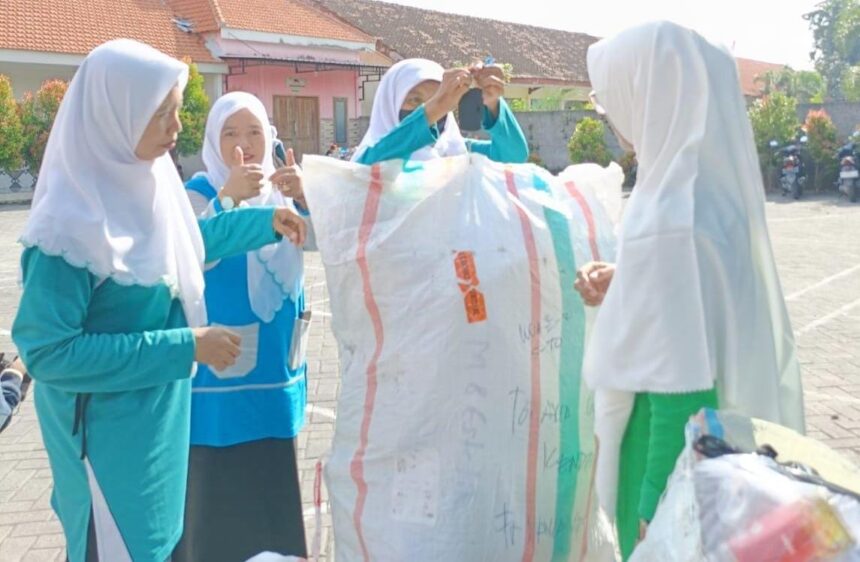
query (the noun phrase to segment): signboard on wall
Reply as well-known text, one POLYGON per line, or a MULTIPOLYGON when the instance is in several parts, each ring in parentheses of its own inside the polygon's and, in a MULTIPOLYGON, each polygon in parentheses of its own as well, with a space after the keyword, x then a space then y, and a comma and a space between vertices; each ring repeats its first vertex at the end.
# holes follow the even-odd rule
POLYGON ((291 77, 286 80, 286 85, 294 94, 298 94, 306 85, 306 80, 296 77, 291 77))

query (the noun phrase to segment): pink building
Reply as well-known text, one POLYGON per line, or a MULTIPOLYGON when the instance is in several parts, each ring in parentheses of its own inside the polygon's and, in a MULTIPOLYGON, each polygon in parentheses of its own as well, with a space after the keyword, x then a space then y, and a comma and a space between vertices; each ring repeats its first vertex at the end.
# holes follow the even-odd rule
POLYGON ((202 37, 212 54, 227 65, 221 91, 246 91, 259 97, 266 106, 281 139, 300 156, 307 153, 323 153, 329 145, 355 146, 363 133, 362 107, 366 82, 376 82, 392 61, 376 51, 376 42, 374 38, 314 6, 294 0, 170 0, 179 23, 202 37))

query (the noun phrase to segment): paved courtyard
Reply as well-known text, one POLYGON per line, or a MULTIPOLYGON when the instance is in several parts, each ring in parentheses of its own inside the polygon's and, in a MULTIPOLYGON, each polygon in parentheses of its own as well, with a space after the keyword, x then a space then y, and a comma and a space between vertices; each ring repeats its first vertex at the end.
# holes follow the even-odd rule
MULTIPOLYGON (((792 203, 774 197, 767 208, 773 242, 797 340, 805 384, 810 435, 824 441, 860 462, 860 237, 860 205, 852 206, 828 197, 792 203)), ((31 401, 27 401, 8 429, 0 437, 0 562, 64 561, 64 542, 60 527, 49 507, 51 476, 31 401)), ((310 254, 307 261, 308 302, 319 314, 311 332, 308 424, 299 437, 300 463, 307 529, 310 536, 314 530, 313 483, 315 461, 326 451, 333 432, 338 388, 336 344, 330 329, 325 282, 318 255, 310 254)), ((18 300, 17 273, 19 249, 15 241, 27 215, 24 207, 0 207, 0 351, 13 351, 9 330, 18 300)), ((331 560, 332 536, 329 519, 324 514, 322 536, 323 560, 331 560)))

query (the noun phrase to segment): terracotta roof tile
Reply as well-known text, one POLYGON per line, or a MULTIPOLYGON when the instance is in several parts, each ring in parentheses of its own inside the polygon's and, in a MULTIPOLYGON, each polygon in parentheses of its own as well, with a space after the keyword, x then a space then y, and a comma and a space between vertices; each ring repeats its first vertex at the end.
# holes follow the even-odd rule
POLYGON ((0 19, 0 48, 68 54, 85 54, 103 42, 117 38, 129 38, 143 41, 175 57, 190 56, 195 62, 211 62, 216 60, 203 44, 198 35, 182 32, 172 20, 174 16, 169 6, 158 0, 3 0, 2 15, 0 19))
POLYGON ((220 15, 212 0, 169 0, 169 3, 172 8, 175 15, 192 23, 194 31, 200 33, 215 31, 219 29, 220 15))
POLYGON ((763 76, 769 71, 773 71, 777 72, 785 68, 785 65, 765 62, 750 59, 736 58, 737 62, 741 87, 745 96, 756 97, 760 97, 763 93, 763 84, 757 81, 758 78, 763 76))
POLYGON ((419 57, 430 58, 446 66, 456 62, 469 62, 476 57, 494 56, 497 61, 512 64, 514 76, 558 80, 571 83, 588 84, 586 61, 587 48, 598 39, 590 35, 434 11, 370 0, 315 0, 318 4, 365 32, 378 38, 388 47, 404 58, 419 57))
POLYGON ((374 38, 349 24, 308 3, 295 0, 211 0, 225 26, 232 28, 290 35, 366 43, 374 43, 374 38))

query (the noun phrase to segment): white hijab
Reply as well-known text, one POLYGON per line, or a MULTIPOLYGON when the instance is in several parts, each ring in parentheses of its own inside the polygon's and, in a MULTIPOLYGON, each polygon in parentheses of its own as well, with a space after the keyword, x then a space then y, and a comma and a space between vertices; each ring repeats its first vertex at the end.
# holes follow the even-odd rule
MULTIPOLYGON (((277 312, 281 309, 286 298, 296 299, 303 286, 303 250, 285 239, 280 242, 268 245, 258 250, 247 252, 248 297, 253 311, 263 322, 271 322, 277 312)), ((274 130, 270 125, 266 110, 261 101, 250 93, 232 92, 220 97, 213 106, 208 116, 202 155, 206 171, 201 173, 216 189, 224 185, 230 175, 230 168, 223 159, 220 148, 220 136, 226 121, 240 110, 247 109, 257 118, 265 134, 265 149, 262 167, 266 180, 275 172, 273 153, 274 130)), ((285 206, 294 207, 292 200, 283 196, 279 190, 266 181, 260 195, 242 203, 253 206, 285 206)))
MULTIPOLYGON (((406 59, 395 64, 385 73, 379 85, 373 104, 368 131, 352 157, 353 161, 357 160, 365 150, 379 142, 400 123, 399 112, 409 92, 417 85, 427 80, 442 81, 444 70, 442 66, 435 62, 423 59, 406 59)), ((435 144, 414 152, 409 158, 413 160, 425 160, 467 153, 466 145, 453 114, 449 113, 446 118, 444 130, 435 144)))
POLYGON ((593 387, 635 392, 679 393, 709 389, 716 383, 722 407, 804 430, 801 383, 792 332, 777 273, 766 224, 763 187, 751 129, 739 85, 735 61, 725 49, 714 46, 694 32, 668 22, 642 25, 591 46, 588 53, 589 74, 598 99, 618 132, 634 144, 639 162, 637 183, 626 208, 619 239, 617 271, 597 318, 585 363, 586 378, 593 387))
POLYGON ((152 286, 165 281, 180 299, 190 327, 206 325, 203 275, 204 247, 198 225, 176 169, 168 153, 153 161, 140 161, 134 151, 152 116, 174 86, 185 88, 188 66, 144 44, 130 40, 113 40, 94 49, 80 66, 61 104, 48 143, 38 179, 31 212, 20 241, 26 246, 37 246, 46 254, 63 257, 72 265, 86 268, 100 279, 110 278, 119 284, 152 286))

